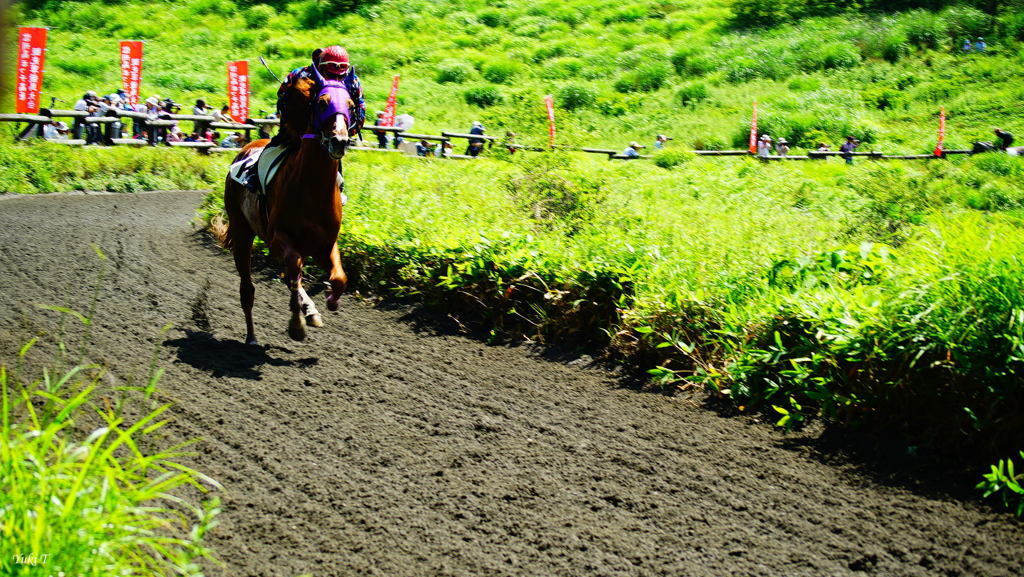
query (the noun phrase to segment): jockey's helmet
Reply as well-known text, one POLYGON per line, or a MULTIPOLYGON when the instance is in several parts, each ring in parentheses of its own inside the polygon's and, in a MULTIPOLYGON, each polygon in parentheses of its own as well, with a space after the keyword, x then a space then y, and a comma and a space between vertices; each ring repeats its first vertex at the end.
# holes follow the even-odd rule
POLYGON ((319 58, 318 67, 322 74, 333 75, 343 75, 348 72, 350 66, 348 54, 346 50, 340 46, 336 45, 325 47, 321 52, 319 58))

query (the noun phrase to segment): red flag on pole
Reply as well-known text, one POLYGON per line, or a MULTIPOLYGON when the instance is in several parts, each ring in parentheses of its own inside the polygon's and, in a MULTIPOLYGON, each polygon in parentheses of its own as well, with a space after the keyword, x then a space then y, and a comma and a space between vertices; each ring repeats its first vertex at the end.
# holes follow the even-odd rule
POLYGON ((228 81, 229 103, 230 114, 237 122, 244 122, 249 116, 249 83, 248 64, 247 60, 241 60, 228 63, 228 81))
POLYGON ((396 106, 397 106, 397 97, 400 75, 394 75, 391 89, 387 100, 383 122, 383 126, 394 126, 396 106))
POLYGON ((549 147, 554 149, 555 143, 555 132, 556 134, 555 120, 553 102, 553 95, 545 95, 545 101, 549 125, 549 147))
POLYGON ((749 141, 749 151, 752 155, 757 153, 757 103, 754 99, 753 106, 753 110, 751 127, 749 141))
POLYGON ((47 36, 47 29, 42 27, 19 27, 18 50, 18 63, 16 93, 16 113, 38 113, 40 108, 40 92, 43 76, 47 36))
POLYGON ((127 95, 128 103, 134 108, 138 103, 140 87, 142 67, 143 41, 120 41, 120 52, 122 79, 122 87, 127 95))
POLYGON ((937 145, 933 153, 936 156, 943 156, 944 152, 943 148, 946 129, 946 119, 944 107, 941 107, 939 117, 939 127, 937 145))

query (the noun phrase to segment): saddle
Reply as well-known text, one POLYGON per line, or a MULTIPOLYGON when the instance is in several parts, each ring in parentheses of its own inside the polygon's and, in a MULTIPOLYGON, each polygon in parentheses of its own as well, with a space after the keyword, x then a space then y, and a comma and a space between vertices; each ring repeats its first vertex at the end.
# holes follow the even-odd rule
POLYGON ((256 195, 262 201, 265 197, 268 186, 287 157, 288 148, 284 146, 272 146, 268 146, 258 149, 248 156, 232 164, 229 169, 229 174, 232 179, 241 184, 256 195))

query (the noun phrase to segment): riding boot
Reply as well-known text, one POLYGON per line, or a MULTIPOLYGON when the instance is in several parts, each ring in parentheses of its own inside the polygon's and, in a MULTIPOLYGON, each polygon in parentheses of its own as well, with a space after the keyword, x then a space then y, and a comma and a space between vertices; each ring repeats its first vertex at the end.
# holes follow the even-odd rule
POLYGON ((344 179, 342 174, 339 169, 337 176, 337 182, 339 190, 339 195, 342 206, 344 206, 347 202, 347 196, 344 192, 344 179))

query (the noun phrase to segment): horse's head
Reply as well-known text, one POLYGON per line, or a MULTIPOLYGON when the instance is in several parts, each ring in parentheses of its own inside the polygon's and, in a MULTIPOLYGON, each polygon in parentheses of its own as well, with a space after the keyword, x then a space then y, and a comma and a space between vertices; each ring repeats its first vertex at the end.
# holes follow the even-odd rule
POLYGON ((312 133, 304 134, 302 138, 318 138, 320 143, 332 158, 337 160, 344 156, 350 141, 349 132, 352 121, 352 111, 353 101, 343 82, 339 80, 325 79, 317 69, 313 66, 313 77, 316 82, 314 89, 316 93, 312 99, 311 116, 312 133))

